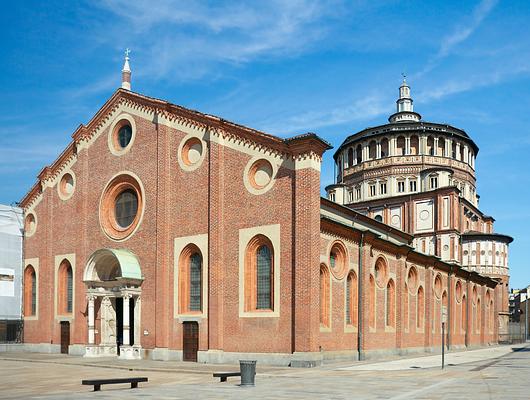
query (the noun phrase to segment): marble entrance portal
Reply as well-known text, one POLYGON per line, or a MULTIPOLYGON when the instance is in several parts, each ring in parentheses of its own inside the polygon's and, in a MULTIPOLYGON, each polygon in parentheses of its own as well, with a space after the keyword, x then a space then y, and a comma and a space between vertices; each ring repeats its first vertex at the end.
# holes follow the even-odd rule
POLYGON ((128 250, 118 249, 100 249, 93 253, 88 260, 84 273, 84 282, 87 288, 88 316, 88 342, 86 346, 85 357, 117 356, 124 359, 141 359, 140 335, 141 319, 141 286, 143 279, 139 263, 135 255, 128 250), (99 330, 96 329, 96 317, 100 319, 99 330))

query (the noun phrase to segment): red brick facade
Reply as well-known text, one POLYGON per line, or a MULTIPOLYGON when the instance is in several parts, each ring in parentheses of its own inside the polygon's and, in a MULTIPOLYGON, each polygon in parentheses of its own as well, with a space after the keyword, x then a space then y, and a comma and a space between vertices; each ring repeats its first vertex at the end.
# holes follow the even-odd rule
MULTIPOLYGON (((313 134, 284 140, 216 118, 119 89, 89 123, 75 131, 72 142, 53 165, 42 170, 37 184, 21 202, 34 228, 25 239, 26 264, 33 267, 37 284, 37 313, 25 318, 24 342, 31 344, 48 344, 52 352, 61 341, 61 322, 69 322, 71 352, 82 354, 91 346, 103 346, 103 333, 112 338, 126 331, 130 317, 131 345, 138 346, 141 356, 162 359, 185 358, 183 323, 198 324, 198 360, 206 362, 235 361, 241 353, 254 353, 265 362, 306 366, 317 365, 326 357, 357 357, 435 348, 440 342, 441 303, 445 297, 448 307, 448 344, 455 346, 474 346, 497 342, 497 327, 488 320, 490 307, 497 307, 500 294, 495 281, 414 251, 409 245, 412 237, 354 212, 338 208, 332 212, 365 225, 364 229, 322 216, 322 207, 335 207, 320 197, 320 159, 328 145, 313 134), (263 236, 271 251, 270 309, 255 309, 256 289, 252 286, 257 274, 254 259, 245 261, 259 246, 251 244, 263 236), (130 227, 109 226, 119 209, 115 208, 116 193, 105 194, 117 179, 136 194, 138 211, 130 227), (100 279, 99 286, 88 276, 90 257, 103 248, 132 255, 141 270, 141 278, 126 276, 126 265, 118 258, 102 258, 95 268, 100 279), (191 279, 189 273, 181 270, 190 264, 191 249, 201 257, 200 310, 188 313, 191 288, 181 281, 191 279), (129 147, 117 151, 114 130, 125 116, 132 120, 133 134, 129 147), (64 275, 60 267, 66 262, 73 270, 72 314, 64 313, 64 275), (328 269, 326 310, 322 310, 320 265, 328 269), (336 260, 343 270, 335 271, 330 265, 330 250, 333 243, 342 246, 336 260), (106 307, 111 285, 127 285, 119 302, 114 296, 106 307), (455 283, 460 282, 466 303, 466 319, 455 295, 455 283), (346 320, 346 287, 349 275, 353 284, 349 287, 351 323, 346 320), (60 182, 66 172, 73 191, 65 197, 60 182), (407 273, 413 265, 417 274, 413 287, 408 287, 407 273), (417 314, 418 288, 423 292, 423 310, 417 314), (121 304, 131 304, 131 316, 121 315, 121 304), (384 264, 384 272, 375 272, 377 259, 384 264), (478 298, 484 306, 486 296, 493 305, 478 308, 478 298), (392 239, 385 238, 379 233, 388 228, 392 239), (327 313, 327 322, 322 325, 322 312, 327 313), (375 282, 371 299, 370 276, 375 282), (89 323, 93 306, 94 324, 89 323)), ((25 301, 31 298, 31 290, 26 290, 25 301)))

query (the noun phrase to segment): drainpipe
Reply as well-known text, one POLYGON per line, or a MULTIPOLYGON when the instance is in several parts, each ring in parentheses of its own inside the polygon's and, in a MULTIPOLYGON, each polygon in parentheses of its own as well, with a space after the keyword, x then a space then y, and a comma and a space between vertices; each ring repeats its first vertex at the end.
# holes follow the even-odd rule
POLYGON ((357 337, 358 341, 357 345, 358 349, 358 360, 360 361, 364 360, 364 356, 362 344, 363 334, 362 336, 363 324, 363 313, 362 290, 363 287, 362 282, 363 256, 364 236, 364 232, 361 232, 359 247, 358 272, 358 305, 357 309, 358 313, 357 324, 357 329, 358 333, 357 337))

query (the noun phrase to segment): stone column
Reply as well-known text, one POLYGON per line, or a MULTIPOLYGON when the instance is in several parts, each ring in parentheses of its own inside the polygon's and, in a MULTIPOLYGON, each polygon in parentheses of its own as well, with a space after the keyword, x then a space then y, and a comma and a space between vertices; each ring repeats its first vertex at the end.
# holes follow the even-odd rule
POLYGON ((410 145, 410 137, 406 137, 405 140, 405 155, 410 155, 411 151, 409 150, 411 150, 410 145))
POLYGON ((91 294, 89 294, 88 296, 87 294, 88 306, 88 344, 92 345, 95 344, 95 315, 94 311, 95 307, 94 301, 95 303, 95 296, 91 294))
POLYGON ((438 152, 438 148, 439 138, 434 138, 434 150, 433 152, 434 156, 438 156, 439 155, 438 152))
POLYGON ((376 146, 376 158, 379 159, 381 158, 381 142, 379 141, 377 141, 376 146))
POLYGON ((456 145, 456 159, 461 161, 460 145, 461 144, 457 142, 456 145))
POLYGON ((130 328, 129 307, 129 303, 131 296, 130 294, 124 294, 123 297, 123 345, 125 346, 129 346, 130 344, 130 333, 129 335, 130 328))

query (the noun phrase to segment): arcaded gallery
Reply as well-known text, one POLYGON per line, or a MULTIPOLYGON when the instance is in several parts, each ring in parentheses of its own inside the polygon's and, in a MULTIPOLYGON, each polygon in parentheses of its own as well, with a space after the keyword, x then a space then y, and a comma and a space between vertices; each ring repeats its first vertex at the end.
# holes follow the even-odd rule
POLYGON ((122 84, 86 125, 80 125, 72 135, 72 141, 52 165, 43 167, 36 183, 21 201, 25 214, 24 345, 28 351, 69 353, 89 357, 114 356, 127 359, 179 360, 212 363, 228 363, 251 357, 261 363, 296 366, 315 366, 334 359, 354 360, 417 352, 440 351, 443 323, 449 348, 470 348, 498 343, 507 317, 508 249, 511 237, 493 232, 493 219, 480 212, 476 199, 474 161, 479 148, 463 130, 424 122, 413 110, 408 84, 401 85, 397 111, 386 125, 348 137, 335 153, 336 180, 326 187, 327 197, 321 197, 321 156, 332 146, 312 133, 282 138, 131 91, 129 59, 122 70, 122 84))

